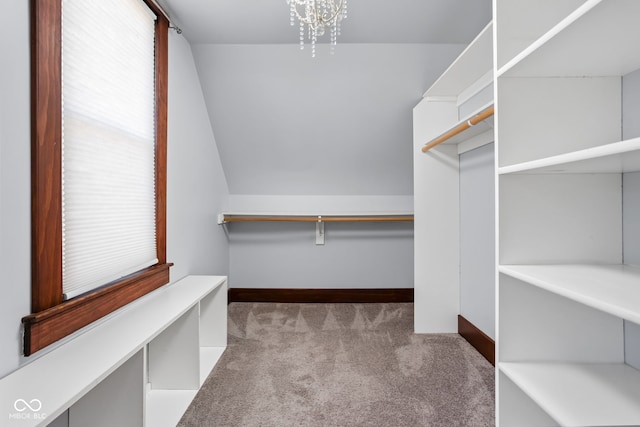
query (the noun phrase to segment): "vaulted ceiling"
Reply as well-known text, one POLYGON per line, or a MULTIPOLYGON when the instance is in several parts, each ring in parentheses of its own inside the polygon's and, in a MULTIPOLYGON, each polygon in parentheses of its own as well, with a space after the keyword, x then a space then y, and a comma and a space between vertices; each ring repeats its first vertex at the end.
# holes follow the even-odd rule
POLYGON ((491 19, 491 0, 348 0, 349 14, 343 24, 335 54, 331 55, 326 45, 319 46, 316 58, 311 58, 308 46, 302 51, 297 47, 298 29, 289 25, 289 12, 286 0, 165 0, 161 2, 191 45, 212 126, 231 193, 265 195, 412 195, 412 109, 427 88, 458 54, 491 19))

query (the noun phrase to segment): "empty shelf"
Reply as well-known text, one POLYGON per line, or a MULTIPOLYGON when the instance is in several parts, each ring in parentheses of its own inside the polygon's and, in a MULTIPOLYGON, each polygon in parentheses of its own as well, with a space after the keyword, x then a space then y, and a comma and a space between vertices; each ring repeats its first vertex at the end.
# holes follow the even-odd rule
POLYGON ((626 265, 570 265, 499 265, 499 272, 599 310, 636 323, 640 323, 640 268, 626 265))
POLYGON ((499 168, 499 174, 520 173, 620 173, 640 171, 640 137, 628 140, 617 142, 568 153, 499 168))
POLYGON ((562 426, 619 426, 640 425, 640 372, 626 364, 546 363, 499 363, 499 369, 550 416, 562 426))

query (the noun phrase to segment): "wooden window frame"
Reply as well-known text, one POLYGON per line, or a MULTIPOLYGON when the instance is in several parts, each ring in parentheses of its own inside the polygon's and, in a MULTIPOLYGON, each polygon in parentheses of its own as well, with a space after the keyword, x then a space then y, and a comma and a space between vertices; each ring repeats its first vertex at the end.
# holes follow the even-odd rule
POLYGON ((157 16, 155 28, 155 53, 156 131, 155 154, 156 250, 158 263, 78 297, 63 301, 62 278, 62 191, 61 166, 62 118, 61 95, 61 0, 31 0, 32 122, 32 149, 31 172, 32 214, 32 284, 31 313, 22 319, 24 330, 24 355, 28 356, 63 338, 169 282, 169 269, 172 264, 166 262, 166 189, 167 135, 168 49, 168 33, 169 23, 163 12, 151 1, 143 0, 157 16))

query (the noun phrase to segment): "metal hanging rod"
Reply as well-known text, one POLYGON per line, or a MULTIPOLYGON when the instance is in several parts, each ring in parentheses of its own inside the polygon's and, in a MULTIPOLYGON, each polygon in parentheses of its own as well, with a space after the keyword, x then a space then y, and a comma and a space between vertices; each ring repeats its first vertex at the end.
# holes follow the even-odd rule
POLYGON ((260 215, 220 214, 218 223, 241 222, 407 222, 415 220, 412 214, 386 215, 313 215, 260 215))
POLYGON ((413 214, 379 214, 365 215, 333 214, 321 215, 299 214, 228 214, 222 213, 218 215, 218 223, 220 225, 232 222, 304 222, 315 223, 315 245, 325 245, 325 222, 413 222, 414 218, 413 214))
POLYGON ((467 121, 462 123, 426 144, 421 148, 422 152, 426 152, 432 148, 461 133, 473 126, 494 115, 494 105, 491 105, 467 121))

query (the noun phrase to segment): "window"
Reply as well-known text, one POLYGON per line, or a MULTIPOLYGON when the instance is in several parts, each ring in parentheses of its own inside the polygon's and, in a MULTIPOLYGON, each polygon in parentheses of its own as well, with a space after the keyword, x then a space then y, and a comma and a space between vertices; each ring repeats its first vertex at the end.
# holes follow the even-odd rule
POLYGON ((24 354, 29 355, 68 335, 168 282, 170 264, 166 264, 166 190, 167 38, 168 20, 153 3, 140 0, 120 0, 116 2, 88 2, 77 0, 34 0, 32 11, 32 123, 32 314, 24 317, 24 354), (118 78, 101 74, 110 65, 115 75, 119 74, 124 83, 111 86, 118 78), (89 89, 92 79, 106 83, 97 90, 89 89), (83 47, 99 49, 95 59, 83 51, 83 47), (96 22, 86 26, 73 27, 73 16, 80 16, 78 23, 96 22), (119 35, 127 46, 111 49, 119 35), (134 69, 150 76, 136 81, 134 69), (101 64, 99 60, 108 50, 114 55, 101 64), (133 168, 125 163, 132 159, 140 162, 133 168), (117 106, 123 96, 127 97, 126 105, 117 106), (118 15, 120 7, 134 7, 118 15), (133 53, 127 49, 136 46, 142 51, 133 53), (108 106, 110 98, 116 100, 115 108, 108 106), (63 2, 65 9, 64 21, 62 17, 63 2), (126 42, 135 37, 136 43, 126 42))

